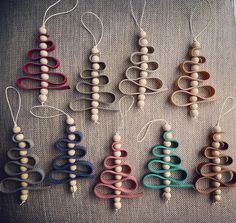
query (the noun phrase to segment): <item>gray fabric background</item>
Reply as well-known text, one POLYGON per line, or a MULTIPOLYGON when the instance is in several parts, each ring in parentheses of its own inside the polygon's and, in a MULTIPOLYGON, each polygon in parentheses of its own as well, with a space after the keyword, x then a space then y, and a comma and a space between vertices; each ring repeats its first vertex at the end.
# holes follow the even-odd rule
MULTIPOLYGON (((185 58, 191 39, 188 23, 191 9, 200 1, 174 0, 149 0, 142 27, 147 31, 150 44, 157 50, 152 58, 157 60, 161 64, 157 74, 170 90, 147 98, 144 112, 133 109, 125 120, 123 143, 129 154, 128 160, 133 167, 133 174, 139 180, 147 170, 146 163, 151 156, 149 152, 151 146, 160 140, 159 134, 161 125, 157 123, 151 129, 146 140, 142 143, 137 143, 136 137, 139 129, 148 121, 155 118, 165 118, 172 124, 175 136, 181 142, 181 146, 177 153, 183 158, 183 166, 188 170, 191 182, 196 165, 203 160, 199 155, 199 150, 208 143, 208 136, 210 129, 216 122, 220 106, 226 96, 230 95, 236 97, 236 38, 234 17, 230 0, 222 0, 212 1, 212 22, 207 30, 199 39, 208 62, 203 66, 212 75, 209 83, 215 86, 217 93, 217 101, 200 106, 200 116, 198 121, 192 121, 188 118, 186 109, 174 107, 168 102, 168 97, 172 90, 174 81, 178 75, 177 67, 185 58)), ((78 181, 78 192, 73 200, 66 185, 56 186, 49 190, 31 193, 28 202, 22 206, 18 206, 18 195, 0 195, 0 222, 9 223, 44 223, 65 223, 78 222, 82 223, 99 222, 151 222, 173 223, 186 222, 200 223, 213 222, 235 222, 236 189, 223 189, 222 202, 217 205, 211 205, 208 195, 203 195, 189 189, 173 189, 171 201, 167 204, 162 201, 158 190, 150 190, 140 186, 139 190, 144 192, 144 198, 138 199, 122 200, 123 208, 117 213, 111 210, 111 201, 97 199, 91 191, 98 179, 78 181)), ((82 13, 89 10, 95 12, 103 19, 105 28, 104 37, 100 46, 102 54, 101 59, 107 63, 107 72, 112 82, 106 87, 121 96, 117 88, 118 83, 124 77, 124 73, 129 64, 129 56, 137 47, 135 40, 138 30, 130 15, 129 0, 80 0, 78 9, 70 14, 53 18, 48 24, 48 31, 58 48, 52 53, 63 62, 58 70, 68 74, 72 90, 49 92, 49 103, 58 107, 68 109, 68 101, 79 96, 74 90, 75 84, 78 80, 78 72, 89 66, 88 59, 89 51, 92 45, 92 40, 87 31, 81 26, 80 17, 82 13)), ((35 0, 2 0, 0 4, 0 22, 1 26, 0 45, 1 51, 0 58, 1 88, 0 128, 1 132, 0 149, 0 174, 4 178, 3 167, 6 159, 6 151, 14 145, 10 140, 12 123, 4 95, 4 90, 6 86, 15 84, 16 78, 22 75, 22 67, 27 60, 26 55, 27 51, 36 46, 36 33, 41 24, 44 11, 54 1, 50 0, 39 1, 35 0)), ((65 125, 63 118, 55 118, 51 120, 40 120, 32 117, 29 113, 29 108, 37 103, 36 99, 38 92, 21 91, 23 103, 19 123, 27 137, 34 140, 36 146, 31 150, 40 157, 40 165, 45 171, 49 170, 51 161, 58 153, 53 148, 54 141, 63 135, 65 125)), ((89 121, 89 115, 84 113, 76 114, 71 113, 75 118, 78 129, 84 132, 85 136, 83 143, 87 147, 88 151, 86 158, 95 164, 98 175, 103 168, 102 161, 111 151, 112 136, 120 122, 119 115, 105 112, 100 117, 101 125, 95 125, 89 121)), ((229 153, 236 158, 235 142, 236 118, 234 111, 225 118, 222 126, 225 131, 224 138, 230 145, 229 153)), ((209 15, 204 6, 196 18, 196 23, 202 25, 209 15)), ((56 11, 71 7, 75 1, 67 0, 57 6, 56 11)), ((135 8, 140 7, 139 0, 135 8)), ((231 167, 236 168, 235 163, 231 167)), ((13 103, 17 102, 14 97, 13 103)))

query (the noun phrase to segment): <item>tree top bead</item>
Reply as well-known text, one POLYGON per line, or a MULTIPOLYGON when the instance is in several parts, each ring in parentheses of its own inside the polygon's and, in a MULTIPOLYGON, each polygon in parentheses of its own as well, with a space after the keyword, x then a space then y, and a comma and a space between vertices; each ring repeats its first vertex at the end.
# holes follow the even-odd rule
POLYGON ((196 40, 194 40, 192 44, 192 47, 194 48, 198 48, 202 45, 196 40))
POLYGON ((39 32, 42 34, 46 34, 47 32, 46 28, 43 26, 39 28, 39 32))

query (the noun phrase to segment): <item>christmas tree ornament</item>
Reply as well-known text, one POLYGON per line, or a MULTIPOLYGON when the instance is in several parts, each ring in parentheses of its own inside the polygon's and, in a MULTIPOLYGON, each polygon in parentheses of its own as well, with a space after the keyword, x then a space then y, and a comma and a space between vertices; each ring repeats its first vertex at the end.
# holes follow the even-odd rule
POLYGON ((148 44, 147 33, 143 30, 142 26, 142 22, 146 5, 146 0, 144 2, 142 13, 140 19, 139 23, 136 17, 135 17, 132 4, 132 0, 130 0, 131 13, 134 20, 140 31, 138 44, 139 46, 139 51, 132 53, 130 57, 130 60, 132 64, 126 71, 125 74, 126 79, 123 79, 119 84, 119 89, 123 94, 137 96, 137 106, 140 108, 144 108, 145 104, 145 99, 147 95, 157 94, 157 93, 168 90, 165 88, 163 88, 163 82, 158 78, 149 76, 157 70, 159 65, 156 61, 149 59, 154 52, 154 48, 148 44))
POLYGON ((0 192, 8 194, 20 192, 20 198, 21 204, 25 203, 29 197, 30 191, 42 189, 42 187, 37 186, 44 180, 45 174, 43 170, 37 167, 39 162, 39 158, 34 154, 30 154, 30 149, 34 147, 33 141, 29 139, 26 139, 22 131, 20 126, 18 124, 18 117, 20 112, 21 106, 21 96, 18 90, 12 86, 8 86, 5 90, 6 98, 9 108, 12 119, 14 124, 13 131, 12 141, 15 143, 15 147, 9 149, 7 155, 10 160, 5 164, 4 168, 5 172, 8 176, 7 178, 3 179, 0 183, 0 192), (10 90, 15 91, 18 97, 18 108, 16 113, 14 116, 13 106, 10 102, 8 94, 10 90))
POLYGON ((142 142, 145 138, 149 129, 153 123, 158 122, 164 122, 162 127, 164 131, 162 135, 163 139, 163 143, 154 145, 151 149, 152 155, 155 157, 148 161, 147 165, 149 172, 144 175, 142 182, 144 186, 150 189, 159 189, 163 190, 162 196, 166 201, 170 200, 171 196, 171 188, 193 188, 192 184, 186 182, 188 175, 186 170, 181 167, 181 159, 177 154, 176 156, 175 150, 179 148, 179 143, 173 136, 172 128, 170 124, 166 120, 162 119, 155 119, 148 122, 141 130, 138 135, 138 142, 142 142), (140 136, 145 129, 144 136, 139 140, 140 136))
POLYGON ((60 61, 56 58, 49 55, 52 51, 54 51, 56 47, 55 43, 51 40, 49 38, 48 32, 46 28, 46 23, 53 17, 71 12, 76 8, 78 4, 78 0, 76 0, 76 4, 70 10, 57 13, 51 15, 47 17, 47 12, 61 1, 59 0, 47 8, 43 17, 42 25, 39 29, 39 33, 37 39, 39 46, 28 51, 28 58, 30 61, 25 64, 23 68, 24 76, 17 79, 16 83, 19 88, 26 90, 39 90, 39 94, 38 99, 41 104, 43 104, 47 101, 48 97, 49 89, 59 89, 57 90, 69 89, 68 80, 67 76, 63 73, 53 71, 60 66, 60 61))
POLYGON ((222 140, 222 136, 223 132, 221 127, 220 122, 223 116, 224 116, 234 109, 236 106, 235 100, 231 97, 227 97, 224 102, 220 111, 219 117, 217 123, 213 129, 212 133, 210 135, 210 145, 206 146, 201 150, 201 154, 209 160, 201 163, 197 166, 197 176, 194 180, 194 184, 197 191, 204 194, 211 194, 212 196, 213 202, 217 202, 221 201, 222 189, 226 187, 236 187, 236 171, 232 170, 229 166, 233 163, 233 158, 225 153, 229 148, 228 143, 222 140), (232 101, 231 108, 225 111, 227 102, 229 102, 232 101))
POLYGON ((81 22, 84 27, 91 35, 94 41, 94 45, 91 50, 89 60, 91 64, 91 68, 85 69, 80 73, 80 77, 82 80, 77 83, 76 88, 77 92, 83 96, 78 99, 74 100, 70 102, 69 106, 72 111, 79 112, 85 111, 89 110, 91 114, 91 120, 96 123, 99 123, 99 112, 102 110, 113 111, 117 111, 116 109, 109 107, 114 103, 116 99, 115 95, 111 92, 102 90, 109 82, 109 77, 103 73, 106 67, 105 63, 100 61, 101 53, 98 47, 102 40, 104 31, 104 26, 102 21, 95 13, 91 12, 85 12, 81 17, 81 22), (91 15, 95 17, 99 22, 101 26, 101 34, 98 42, 93 32, 87 26, 84 21, 84 16, 91 15))
POLYGON ((94 191, 95 195, 99 198, 104 199, 113 199, 113 203, 115 210, 121 209, 122 203, 121 199, 134 198, 142 197, 142 193, 136 192, 138 187, 138 183, 135 177, 131 175, 132 169, 131 165, 124 159, 128 156, 127 150, 123 148, 121 141, 120 128, 124 127, 124 119, 128 112, 132 107, 134 102, 134 98, 132 97, 133 100, 130 106, 126 111, 127 112, 122 112, 121 102, 125 99, 122 97, 119 102, 120 114, 122 120, 117 132, 113 136, 113 142, 111 147, 113 151, 112 155, 105 157, 104 164, 105 170, 103 170, 100 176, 100 182, 95 185, 94 191))
POLYGON ((197 23, 193 18, 194 13, 199 6, 198 5, 194 8, 190 17, 190 30, 193 38, 193 42, 188 53, 189 54, 189 58, 179 65, 179 70, 181 74, 176 81, 176 86, 177 90, 172 93, 171 97, 171 101, 175 106, 184 107, 189 107, 189 113, 192 118, 196 118, 199 116, 199 112, 198 108, 200 104, 209 102, 215 100, 215 89, 211 85, 203 84, 210 79, 210 75, 208 72, 201 69, 201 65, 206 62, 206 58, 201 55, 201 45, 199 41, 198 42, 198 37, 205 31, 210 24, 211 19, 212 15, 212 8, 210 2, 207 0, 203 0, 208 4, 210 12, 210 17, 205 26, 201 31, 195 34, 193 27, 193 22, 197 23))
POLYGON ((46 105, 42 105, 32 107, 30 111, 33 116, 39 118, 44 118, 48 119, 63 115, 66 116, 66 125, 65 130, 66 136, 60 139, 55 142, 54 146, 56 150, 63 154, 58 156, 52 161, 52 169, 49 174, 49 178, 48 179, 51 184, 59 184, 68 183, 72 194, 74 197, 74 194, 77 190, 77 180, 93 177, 94 167, 92 163, 88 161, 80 159, 86 155, 86 148, 80 144, 83 138, 83 133, 77 130, 74 119, 68 114, 62 110, 58 108, 52 106, 46 105), (47 116, 38 115, 34 113, 34 109, 39 109, 37 108, 53 110, 59 112, 59 114, 47 116))

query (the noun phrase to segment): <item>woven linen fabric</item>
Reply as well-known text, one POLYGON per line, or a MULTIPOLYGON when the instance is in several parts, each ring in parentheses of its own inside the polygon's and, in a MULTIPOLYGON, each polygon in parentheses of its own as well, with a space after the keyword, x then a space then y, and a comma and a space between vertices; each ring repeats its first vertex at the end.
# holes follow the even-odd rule
MULTIPOLYGON (((116 213, 112 208, 112 201, 99 199, 94 196, 93 188, 103 167, 103 159, 111 153, 112 137, 118 126, 120 121, 119 113, 101 112, 100 117, 101 125, 93 124, 88 113, 74 113, 69 111, 68 106, 69 101, 79 97, 75 90, 75 84, 78 80, 78 73, 89 66, 88 57, 93 43, 91 37, 81 24, 80 17, 84 11, 92 11, 98 14, 104 22, 104 37, 99 47, 101 51, 101 60, 107 63, 107 72, 111 81, 107 88, 115 93, 118 97, 122 96, 117 87, 119 82, 124 78, 125 71, 130 65, 129 58, 131 53, 137 50, 137 39, 138 29, 130 14, 129 0, 80 0, 78 8, 70 14, 56 17, 49 21, 47 27, 51 39, 55 42, 57 47, 51 54, 62 61, 59 70, 68 74, 71 90, 59 91, 49 91, 49 97, 48 104, 64 109, 74 117, 78 128, 85 136, 82 144, 86 146, 88 151, 85 159, 92 161, 96 167, 96 178, 78 181, 78 189, 73 200, 67 185, 59 185, 40 191, 33 191, 24 205, 19 206, 19 198, 17 194, 8 195, 0 194, 0 223, 70 223, 74 222, 85 223, 104 223, 108 222, 121 223, 180 223, 184 222, 199 223, 227 223, 236 222, 235 208, 236 198, 236 188, 223 189, 221 203, 213 206, 208 195, 202 195, 191 189, 172 189, 172 199, 166 204, 161 198, 160 190, 151 190, 140 186, 139 190, 144 193, 144 197, 139 199, 122 199, 122 209, 116 213)), ((140 181, 143 174, 147 172, 146 163, 151 156, 150 147, 160 141, 161 123, 154 124, 143 143, 137 143, 137 133, 147 121, 158 118, 165 118, 172 126, 175 136, 180 142, 180 147, 176 152, 182 159, 182 165, 189 173, 189 183, 193 178, 195 169, 198 163, 204 160, 199 154, 200 149, 208 143, 208 136, 212 126, 216 123, 222 102, 228 96, 236 97, 236 30, 231 0, 212 0, 212 20, 208 28, 199 38, 203 48, 203 55, 208 59, 204 67, 211 75, 209 82, 216 88, 217 100, 200 106, 200 115, 197 121, 190 120, 187 114, 187 109, 172 106, 168 100, 170 94, 173 90, 173 84, 179 74, 178 65, 184 60, 189 46, 192 41, 189 28, 189 19, 191 11, 197 3, 201 8, 194 17, 194 23, 199 30, 209 18, 209 11, 206 4, 199 4, 200 1, 174 0, 148 0, 143 22, 143 29, 147 32, 149 42, 155 49, 155 54, 151 57, 159 62, 160 67, 154 75, 160 77, 169 90, 160 94, 147 97, 144 112, 134 108, 125 119, 125 125, 122 139, 123 145, 128 151, 128 161, 133 167, 133 174, 140 181)), ((35 47, 37 31, 41 24, 44 11, 54 0, 1 0, 0 5, 0 24, 1 28, 0 41, 0 71, 1 75, 0 88, 1 101, 0 114, 1 144, 0 155, 0 170, 1 180, 5 176, 3 168, 7 159, 6 152, 15 145, 11 142, 12 130, 12 122, 4 94, 5 87, 9 85, 15 85, 16 79, 23 75, 22 68, 27 59, 26 55, 27 51, 35 47)), ((40 160, 39 164, 47 173, 51 167, 51 160, 59 154, 53 147, 53 143, 64 135, 65 120, 62 116, 48 120, 35 118, 30 115, 29 108, 37 104, 38 91, 21 91, 23 106, 20 114, 19 123, 23 130, 26 137, 31 139, 36 143, 31 151, 39 156, 40 160)), ((222 127, 225 132, 222 138, 229 143, 230 149, 226 152, 236 159, 235 139, 236 125, 235 111, 229 114, 223 119, 222 127)), ((70 8, 75 4, 75 0, 64 0, 51 11, 56 12, 70 8)), ((141 0, 133 1, 135 13, 141 13, 141 0)), ((97 26, 91 17, 87 24, 97 26)), ((16 97, 11 97, 15 109, 16 107, 16 97)), ((99 28, 95 28, 95 35, 98 36, 99 28)), ((235 162, 231 168, 236 169, 235 162)))

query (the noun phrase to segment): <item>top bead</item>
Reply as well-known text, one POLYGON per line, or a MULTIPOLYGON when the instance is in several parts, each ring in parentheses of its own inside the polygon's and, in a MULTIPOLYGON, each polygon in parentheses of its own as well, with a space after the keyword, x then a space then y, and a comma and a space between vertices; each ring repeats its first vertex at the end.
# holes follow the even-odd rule
POLYGON ((99 50, 96 46, 92 48, 91 51, 93 54, 99 53, 99 50))
POLYGON ((192 47, 197 48, 199 48, 201 46, 199 42, 195 40, 194 40, 192 44, 192 47))
POLYGON ((142 30, 139 35, 141 36, 139 37, 146 37, 147 36, 145 31, 142 30))
POLYGON ((47 32, 46 28, 44 27, 40 27, 39 32, 43 34, 46 34, 47 32))

